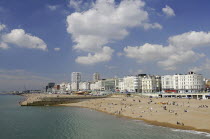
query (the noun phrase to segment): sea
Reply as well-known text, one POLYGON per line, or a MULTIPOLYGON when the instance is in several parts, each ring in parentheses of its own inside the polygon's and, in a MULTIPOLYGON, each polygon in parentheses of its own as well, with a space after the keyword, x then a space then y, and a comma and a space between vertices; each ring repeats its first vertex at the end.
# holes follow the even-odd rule
POLYGON ((25 98, 20 96, 10 95, 0 95, 0 139, 205 139, 210 138, 210 134, 204 132, 200 132, 187 130, 181 130, 157 126, 150 125, 142 121, 129 119, 115 116, 85 108, 70 107, 58 106, 37 106, 25 107, 27 106, 20 107, 19 102, 25 98))

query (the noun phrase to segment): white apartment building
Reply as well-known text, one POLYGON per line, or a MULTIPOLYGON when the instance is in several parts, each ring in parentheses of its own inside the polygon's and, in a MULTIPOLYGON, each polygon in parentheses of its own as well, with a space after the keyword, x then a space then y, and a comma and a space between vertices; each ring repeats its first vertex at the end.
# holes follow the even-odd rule
POLYGON ((95 90, 96 89, 95 84, 95 82, 91 82, 90 85, 90 90, 95 90))
POLYGON ((120 92, 124 92, 125 89, 124 86, 123 78, 119 78, 118 81, 119 79, 118 88, 120 92))
POLYGON ((71 90, 73 91, 77 91, 79 88, 78 83, 76 82, 71 82, 71 90))
POLYGON ((118 85, 118 79, 114 78, 109 78, 111 79, 105 79, 99 80, 95 82, 93 82, 90 84, 90 88, 91 90, 100 91, 112 91, 116 90, 116 88, 118 85))
POLYGON ((141 85, 141 89, 142 93, 149 93, 160 92, 161 88, 161 80, 160 76, 148 75, 144 76, 139 77, 141 78, 141 83, 140 81, 141 85))
MULTIPOLYGON (((174 90, 176 87, 175 80, 175 76, 173 75, 163 75, 165 76, 161 76, 161 78, 162 90, 174 90)), ((178 84, 178 79, 176 81, 178 84)))
POLYGON ((81 73, 79 72, 72 72, 71 75, 71 82, 81 82, 81 73))
POLYGON ((96 72, 96 73, 93 74, 93 81, 95 82, 99 80, 100 80, 100 74, 96 72))
POLYGON ((126 76, 126 77, 119 79, 119 83, 118 84, 120 92, 124 92, 129 91, 127 92, 135 93, 139 92, 139 81, 138 76, 126 76))
POLYGON ((99 80, 95 82, 91 82, 90 85, 90 90, 101 91, 103 87, 102 84, 102 80, 99 80))
POLYGON ((97 80, 99 81, 95 82, 95 90, 99 90, 97 91, 102 90, 103 90, 104 86, 103 88, 103 81, 101 80, 97 80))
POLYGON ((90 90, 90 83, 88 82, 79 82, 79 90, 90 90))
POLYGON ((81 82, 81 73, 79 72, 72 72, 71 77, 71 81, 73 84, 72 90, 79 90, 79 82, 81 82), (76 83, 76 87, 75 85, 76 83))
POLYGON ((161 77, 162 86, 162 90, 164 91, 169 90, 175 90, 180 93, 191 92, 198 92, 204 90, 205 86, 204 78, 201 74, 197 74, 193 72, 189 72, 188 74, 183 74, 185 75, 180 74, 172 75, 165 75, 161 77))
POLYGON ((70 91, 71 89, 71 84, 70 83, 66 83, 64 82, 60 84, 60 90, 63 91, 70 91))

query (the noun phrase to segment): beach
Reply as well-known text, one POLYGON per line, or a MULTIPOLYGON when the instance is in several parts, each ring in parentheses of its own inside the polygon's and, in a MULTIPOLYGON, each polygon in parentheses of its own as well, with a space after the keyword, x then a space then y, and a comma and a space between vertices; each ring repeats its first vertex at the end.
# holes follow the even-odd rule
POLYGON ((79 102, 75 103, 64 104, 60 104, 60 106, 68 106, 83 107, 93 109, 99 111, 108 113, 114 115, 126 117, 136 119, 143 120, 150 124, 168 127, 176 128, 181 129, 201 131, 208 132, 210 133, 210 100, 183 99, 169 98, 152 98, 140 96, 135 96, 127 97, 123 95, 113 95, 112 97, 100 99, 93 99, 79 102))
POLYGON ((79 107, 88 108, 114 115, 119 116, 145 121, 147 123, 154 125, 174 128, 181 129, 201 131, 210 133, 210 100, 185 99, 175 98, 151 98, 143 96, 137 95, 133 95, 129 97, 125 95, 114 95, 104 98, 90 99, 86 96, 70 95, 46 94, 24 94, 25 100, 21 102, 21 106, 26 106, 37 102, 41 102, 47 98, 78 98, 86 98, 88 99, 83 99, 79 101, 66 102, 63 104, 56 104, 56 106, 62 106, 79 107))
POLYGON ((210 133, 194 131, 190 130, 183 130, 171 128, 160 126, 155 126, 148 124, 141 120, 137 120, 129 118, 116 116, 87 108, 75 107, 57 106, 19 107, 18 102, 24 98, 16 95, 0 95, 0 111, 2 112, 0 116, 0 127, 1 131, 0 138, 3 139, 48 139, 46 138, 55 139, 105 139, 109 138, 122 139, 140 139, 138 138, 150 139, 209 139, 210 133))

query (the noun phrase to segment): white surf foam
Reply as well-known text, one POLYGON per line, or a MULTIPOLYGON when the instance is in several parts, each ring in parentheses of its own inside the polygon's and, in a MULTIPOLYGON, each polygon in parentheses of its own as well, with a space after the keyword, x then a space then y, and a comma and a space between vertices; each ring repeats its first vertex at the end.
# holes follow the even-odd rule
POLYGON ((176 129, 172 129, 172 131, 179 132, 184 132, 193 134, 202 135, 207 136, 205 137, 210 137, 210 133, 198 131, 190 130, 186 130, 176 129))

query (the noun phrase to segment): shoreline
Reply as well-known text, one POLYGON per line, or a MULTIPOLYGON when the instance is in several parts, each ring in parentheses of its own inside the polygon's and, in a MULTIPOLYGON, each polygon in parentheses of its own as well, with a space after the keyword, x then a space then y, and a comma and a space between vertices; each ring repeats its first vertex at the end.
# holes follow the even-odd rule
MULTIPOLYGON (((197 131, 202 132, 210 133, 210 106, 210 100, 197 100, 166 98, 152 98, 140 96, 135 96, 127 97, 123 95, 114 95, 108 97, 93 99, 83 99, 79 101, 67 101, 63 102, 55 103, 51 105, 45 105, 48 106, 59 106, 87 108, 101 112, 119 117, 144 121, 146 123, 152 125, 172 128, 176 129, 197 131), (202 109, 198 107, 202 106, 202 109), (181 124, 177 124, 178 121, 181 124), (206 106, 205 109, 203 106, 206 106)), ((24 103, 28 104, 28 102, 38 102, 36 101, 42 102, 47 96, 47 99, 52 98, 57 98, 58 95, 46 95, 28 94, 26 95, 22 95, 25 99, 24 103)), ((60 95, 58 98, 73 97, 74 99, 82 96, 70 96, 60 95)), ((37 106, 39 105, 20 105, 23 106, 37 106)), ((40 106, 45 106, 44 104, 40 106)), ((54 99, 51 100, 54 101, 54 99)))
POLYGON ((57 104, 59 105, 55 105, 53 106, 58 106, 58 107, 62 106, 67 107, 73 107, 84 108, 93 110, 107 114, 122 118, 137 120, 139 120, 145 122, 147 124, 157 126, 166 127, 176 129, 184 130, 195 131, 209 133, 210 135, 210 130, 206 129, 198 129, 194 127, 188 126, 181 126, 174 124, 167 123, 165 122, 161 122, 149 120, 142 118, 135 118, 127 116, 121 115, 117 115, 110 113, 109 112, 96 109, 83 106, 67 106, 64 104, 57 104))
MULTIPOLYGON (((130 119, 141 120, 145 122, 146 123, 153 125, 167 127, 176 129, 189 130, 210 133, 210 109, 208 108, 196 108, 195 109, 196 105, 201 105, 198 103, 205 104, 210 104, 210 101, 206 101, 181 99, 154 99, 152 100, 154 104, 149 104, 147 105, 144 103, 141 105, 134 106, 136 102, 131 102, 130 100, 127 106, 130 105, 132 106, 126 108, 125 107, 126 111, 123 111, 122 106, 122 101, 118 101, 120 102, 118 103, 114 100, 125 99, 125 98, 125 97, 120 98, 108 98, 100 100, 91 100, 82 102, 66 104, 61 104, 57 106, 67 106, 76 107, 87 108, 95 110, 101 112, 113 115, 130 119), (193 107, 192 109, 188 106, 173 106, 170 108, 170 106, 166 105, 161 106, 161 104, 154 103, 154 101, 168 101, 169 103, 175 101, 180 104, 180 103, 184 105, 183 101, 192 103, 194 103, 189 106, 193 107), (142 106, 142 109, 147 112, 141 113, 135 111, 139 111, 140 106, 142 106), (164 106, 167 106, 167 109, 170 109, 169 111, 163 110, 162 110, 164 106), (111 102, 115 103, 110 107, 112 108, 108 109, 110 102, 111 102), (153 108, 153 110, 147 109, 148 105, 153 108), (178 116, 174 116, 176 115, 173 113, 178 113, 178 116), (180 123, 179 125, 175 122, 179 121, 180 123), (188 112, 184 112, 185 110, 186 108, 188 112), (171 113, 172 110, 176 112, 171 113), (109 101, 105 99, 110 99, 109 101), (154 109, 158 110, 156 111, 156 113, 154 109), (156 106, 154 105, 158 105, 158 107, 156 106), (179 108, 174 108, 177 107, 179 108)), ((135 99, 148 100, 146 101, 151 100, 150 98, 132 97, 130 98, 126 98, 127 99, 135 99)))

